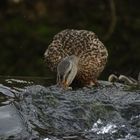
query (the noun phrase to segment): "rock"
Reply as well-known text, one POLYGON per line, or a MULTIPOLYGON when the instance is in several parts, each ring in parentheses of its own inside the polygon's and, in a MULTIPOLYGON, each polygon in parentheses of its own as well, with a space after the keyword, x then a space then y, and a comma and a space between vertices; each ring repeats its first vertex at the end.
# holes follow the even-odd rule
POLYGON ((103 140, 118 139, 125 139, 127 138, 131 140, 135 139, 136 140, 140 139, 140 133, 139 129, 140 119, 140 90, 133 90, 127 86, 122 85, 118 84, 113 85, 108 82, 100 82, 100 87, 87 88, 77 89, 64 91, 54 86, 45 87, 38 85, 28 87, 22 94, 22 100, 18 104, 20 110, 19 110, 27 125, 29 130, 32 130, 32 134, 36 135, 43 139, 43 138, 47 136, 47 138, 53 140, 55 139, 60 140, 64 138, 71 138, 71 139, 76 137, 80 140, 85 139, 103 140))

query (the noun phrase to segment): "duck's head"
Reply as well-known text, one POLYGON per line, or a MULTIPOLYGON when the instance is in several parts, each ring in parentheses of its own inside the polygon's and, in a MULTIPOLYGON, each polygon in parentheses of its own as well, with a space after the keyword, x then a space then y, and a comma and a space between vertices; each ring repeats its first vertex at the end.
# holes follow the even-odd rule
POLYGON ((73 55, 69 56, 68 56, 61 60, 57 67, 57 84, 61 86, 61 87, 66 89, 73 81, 77 73, 78 69, 78 61, 79 61, 78 57, 77 57, 73 55))

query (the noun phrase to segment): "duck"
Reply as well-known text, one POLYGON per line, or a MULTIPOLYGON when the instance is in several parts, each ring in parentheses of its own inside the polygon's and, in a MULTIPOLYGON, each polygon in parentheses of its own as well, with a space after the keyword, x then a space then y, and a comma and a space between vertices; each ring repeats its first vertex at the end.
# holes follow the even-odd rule
POLYGON ((46 50, 44 54, 45 62, 49 69, 57 74, 57 78, 56 79, 57 85, 61 86, 62 88, 66 88, 68 87, 75 81, 79 84, 83 86, 91 86, 98 85, 98 81, 97 80, 100 75, 104 69, 106 65, 108 56, 108 52, 107 49, 97 36, 93 31, 83 30, 70 29, 66 29, 62 31, 61 31, 54 36, 52 41, 46 50))
POLYGON ((137 80, 134 79, 134 78, 123 75, 116 76, 115 74, 110 74, 108 78, 108 81, 112 83, 116 82, 123 83, 126 85, 136 86, 140 86, 140 72, 139 72, 137 80))

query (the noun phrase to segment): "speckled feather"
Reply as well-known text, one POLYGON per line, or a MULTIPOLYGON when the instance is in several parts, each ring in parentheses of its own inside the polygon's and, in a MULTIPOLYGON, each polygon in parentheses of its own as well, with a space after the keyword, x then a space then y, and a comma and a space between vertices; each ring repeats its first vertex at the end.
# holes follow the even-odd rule
POLYGON ((56 71, 58 63, 64 58, 67 56, 74 55, 78 57, 79 57, 78 69, 78 73, 76 77, 76 79, 85 84, 91 82, 91 81, 96 82, 97 79, 100 74, 103 70, 105 66, 107 61, 108 53, 105 47, 95 34, 94 32, 85 30, 80 30, 66 29, 68 30, 64 30, 54 36, 52 43, 49 46, 45 53, 45 60, 48 66, 52 71, 56 71))

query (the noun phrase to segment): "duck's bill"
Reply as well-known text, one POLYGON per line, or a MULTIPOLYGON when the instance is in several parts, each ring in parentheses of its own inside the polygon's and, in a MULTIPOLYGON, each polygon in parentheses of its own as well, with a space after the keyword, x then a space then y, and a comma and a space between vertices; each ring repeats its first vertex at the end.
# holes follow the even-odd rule
POLYGON ((68 84, 67 81, 62 81, 58 83, 57 83, 61 88, 66 89, 68 88, 68 84))

